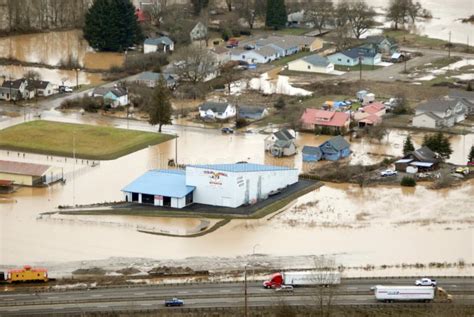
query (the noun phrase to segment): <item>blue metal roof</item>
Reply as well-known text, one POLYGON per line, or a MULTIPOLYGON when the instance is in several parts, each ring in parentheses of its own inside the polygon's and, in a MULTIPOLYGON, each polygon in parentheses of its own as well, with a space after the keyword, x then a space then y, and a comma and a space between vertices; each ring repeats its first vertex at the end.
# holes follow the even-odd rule
POLYGON ((206 169, 222 171, 231 172, 258 172, 275 171, 292 170, 296 169, 282 166, 276 166, 259 164, 249 163, 241 163, 239 164, 218 164, 196 165, 189 165, 189 167, 199 168, 206 169))
POLYGON ((321 149, 318 147, 308 146, 304 146, 302 150, 303 155, 304 154, 311 155, 322 155, 321 149))
POLYGON ((122 189, 123 192, 130 192, 171 197, 175 197, 179 198, 184 197, 195 189, 195 186, 186 186, 186 175, 184 170, 150 170, 122 189))

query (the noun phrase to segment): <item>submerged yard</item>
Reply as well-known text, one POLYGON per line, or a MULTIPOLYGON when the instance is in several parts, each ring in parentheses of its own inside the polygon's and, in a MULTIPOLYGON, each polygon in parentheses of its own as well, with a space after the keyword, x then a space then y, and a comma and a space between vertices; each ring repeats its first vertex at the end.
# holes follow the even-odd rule
POLYGON ((0 131, 0 149, 73 157, 74 147, 76 157, 86 159, 109 160, 117 158, 144 148, 150 145, 158 144, 173 138, 173 136, 159 133, 146 132, 79 124, 62 123, 41 120, 20 124, 0 131))

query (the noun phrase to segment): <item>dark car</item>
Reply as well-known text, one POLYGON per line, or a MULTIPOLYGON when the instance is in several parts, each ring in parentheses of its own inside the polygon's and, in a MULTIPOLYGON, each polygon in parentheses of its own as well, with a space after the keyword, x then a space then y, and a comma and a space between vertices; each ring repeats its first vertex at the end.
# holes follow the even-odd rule
POLYGON ((230 134, 234 133, 234 130, 231 128, 225 127, 221 129, 221 132, 226 134, 230 134))
POLYGON ((167 307, 178 306, 182 306, 184 305, 184 301, 177 298, 173 298, 169 300, 165 300, 165 306, 167 307))

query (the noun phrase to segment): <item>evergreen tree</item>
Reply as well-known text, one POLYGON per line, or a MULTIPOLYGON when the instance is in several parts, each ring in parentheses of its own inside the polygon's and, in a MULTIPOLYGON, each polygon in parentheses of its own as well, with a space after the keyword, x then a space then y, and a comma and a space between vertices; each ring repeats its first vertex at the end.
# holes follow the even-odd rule
POLYGON ((468 158, 468 162, 474 162, 474 146, 471 146, 470 152, 468 158))
POLYGON ((191 0, 191 2, 193 6, 193 11, 195 16, 199 16, 202 10, 208 7, 209 3, 209 0, 191 0))
POLYGON ((135 14, 135 8, 129 0, 94 0, 94 2, 86 14, 85 20, 85 24, 83 29, 84 37, 92 48, 102 51, 124 51, 129 47, 140 42, 143 38, 142 31, 135 14))
POLYGON ((170 100, 170 93, 166 83, 163 78, 160 78, 154 90, 152 98, 146 106, 146 111, 149 116, 148 122, 152 125, 159 125, 158 133, 162 131, 162 126, 167 124, 171 124, 172 107, 170 100))
POLYGON ((285 27, 287 22, 287 15, 286 8, 284 0, 267 0, 266 26, 271 27, 275 29, 279 29, 285 27))
POLYGON ((403 150, 403 154, 406 155, 411 152, 415 150, 413 143, 412 143, 410 135, 408 135, 404 143, 403 150))
POLYGON ((453 151, 452 151, 450 143, 448 138, 444 136, 442 132, 439 132, 435 134, 430 136, 425 135, 423 142, 423 146, 426 146, 433 151, 439 154, 444 158, 449 159, 449 158, 453 151))

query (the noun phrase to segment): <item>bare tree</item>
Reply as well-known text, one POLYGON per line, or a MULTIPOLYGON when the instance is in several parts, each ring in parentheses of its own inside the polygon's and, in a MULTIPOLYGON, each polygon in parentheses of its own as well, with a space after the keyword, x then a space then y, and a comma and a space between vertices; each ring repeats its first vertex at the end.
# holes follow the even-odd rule
POLYGON ((233 11, 232 10, 233 5, 233 1, 231 0, 225 0, 226 5, 229 12, 233 11))
POLYGON ((334 308, 334 303, 337 291, 337 286, 340 279, 340 273, 337 269, 334 258, 329 258, 322 256, 314 257, 314 263, 313 267, 314 269, 313 277, 318 285, 312 289, 312 297, 316 305, 316 311, 319 317, 329 317, 333 316, 334 308))
POLYGON ((250 29, 253 29, 255 23, 258 18, 264 16, 266 9, 266 0, 241 0, 237 5, 237 10, 239 14, 248 24, 250 29))
POLYGON ((357 0, 357 1, 350 3, 347 17, 352 29, 354 36, 358 39, 371 27, 374 25, 374 18, 376 14, 373 8, 368 6, 364 0, 357 0))
POLYGON ((36 80, 41 80, 41 76, 39 72, 32 70, 30 70, 23 74, 23 77, 28 80, 33 80, 38 81, 36 80))
POLYGON ((334 6, 332 0, 310 0, 305 10, 304 15, 304 21, 312 23, 318 29, 321 34, 323 28, 329 25, 331 21, 330 20, 334 13, 334 6))

